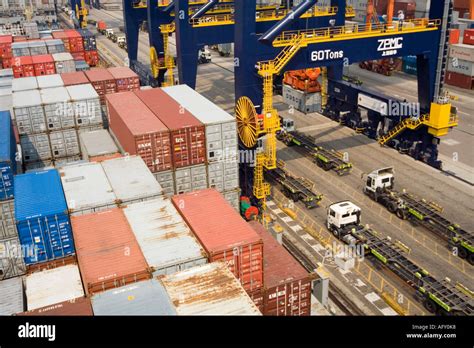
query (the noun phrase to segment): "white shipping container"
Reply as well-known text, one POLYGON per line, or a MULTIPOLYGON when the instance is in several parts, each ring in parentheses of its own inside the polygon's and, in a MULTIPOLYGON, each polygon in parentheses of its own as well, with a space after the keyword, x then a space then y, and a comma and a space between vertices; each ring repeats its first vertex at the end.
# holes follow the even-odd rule
POLYGON ((91 157, 104 156, 119 153, 119 150, 111 136, 109 132, 105 129, 96 130, 83 132, 79 133, 82 152, 82 156, 84 160, 88 160, 91 157))
POLYGON ((80 215, 104 210, 115 207, 117 198, 111 187, 106 175, 102 167, 99 163, 86 163, 66 166, 59 169, 63 188, 69 211, 71 215, 80 215))
POLYGON ((461 60, 469 61, 470 62, 474 62, 474 45, 458 44, 452 44, 454 45, 450 45, 450 54, 449 54, 451 58, 457 58, 461 60))
POLYGON ((162 188, 164 196, 165 195, 169 195, 167 196, 173 195, 175 194, 175 190, 174 177, 173 171, 169 170, 171 171, 162 171, 164 172, 153 173, 154 176, 162 188))
POLYGON ((240 189, 236 189, 234 190, 223 192, 223 195, 225 199, 236 211, 240 213, 240 189))
POLYGON ((176 194, 180 194, 203 189, 206 189, 208 185, 206 164, 200 165, 187 167, 176 169, 174 174, 175 178, 175 190, 176 194))
MULTIPOLYGON (((44 55, 48 54, 46 45, 44 41, 28 41, 28 45, 29 51, 31 56, 40 55, 44 55)), ((35 36, 29 38, 39 38, 39 34, 36 30, 35 36)))
POLYGON ((12 80, 12 91, 13 93, 23 91, 35 89, 38 89, 38 85, 36 77, 24 77, 20 78, 16 78, 12 80))
POLYGON ((37 162, 42 161, 51 160, 52 156, 51 149, 48 136, 45 132, 40 134, 22 135, 20 137, 20 142, 22 150, 22 158, 25 163, 37 162))
POLYGON ((60 39, 54 39, 50 40, 47 40, 46 43, 47 49, 49 54, 61 53, 65 52, 65 49, 63 41, 60 39))
POLYGON ((48 130, 56 130, 74 127, 74 115, 71 108, 71 102, 70 97, 65 87, 56 87, 54 88, 40 89, 41 99, 43 104, 48 130))
POLYGON ((236 121, 234 117, 198 93, 187 85, 179 85, 175 86, 162 88, 163 90, 198 119, 206 128, 206 145, 208 162, 217 161, 227 159, 231 160, 237 157, 237 153, 238 143, 236 121))
POLYGON ((143 202, 136 203, 129 205, 123 210, 144 256, 148 264, 151 268, 154 276, 174 273, 207 263, 207 256, 204 250, 197 240, 172 203, 169 198, 163 197, 143 202))
POLYGON ((76 72, 76 68, 74 60, 71 54, 66 52, 62 52, 64 53, 56 53, 52 54, 53 58, 55 62, 56 72, 59 74, 72 72, 76 72))
POLYGON ((119 203, 130 203, 149 200, 157 197, 163 195, 163 190, 140 156, 128 156, 124 157, 112 159, 101 162, 101 164, 119 203))
POLYGON ((26 267, 23 260, 23 255, 21 251, 21 245, 17 237, 13 238, 0 240, 0 281, 2 280, 24 275, 26 271, 26 267))
POLYGON ((22 312, 25 310, 24 295, 23 283, 21 277, 9 279, 0 282, 0 316, 8 316, 22 312))
POLYGON ((237 161, 232 162, 223 161, 217 162, 209 163, 207 167, 209 188, 214 188, 220 192, 234 190, 239 187, 239 166, 237 161))
POLYGON ((99 96, 91 84, 83 84, 81 85, 75 85, 66 87, 71 99, 74 112, 76 125, 79 127, 102 127, 102 114, 99 96))
POLYGON ((56 268, 33 273, 26 276, 25 281, 27 304, 27 310, 32 310, 66 301, 75 299, 80 297, 84 297, 84 293, 78 265, 67 265, 56 268))
POLYGON ((472 62, 455 58, 450 58, 449 57, 447 70, 451 72, 459 73, 460 74, 469 76, 474 77, 474 62, 472 62))
POLYGON ((258 309, 248 295, 239 282, 223 262, 214 262, 170 275, 164 276, 160 279, 177 311, 178 315, 261 315, 258 309))
POLYGON ((58 74, 54 74, 50 75, 36 76, 38 87, 40 89, 50 88, 59 87, 64 87, 64 83, 60 75, 58 74))
POLYGON ((78 156, 80 160, 80 148, 78 136, 76 129, 72 128, 73 129, 63 129, 58 131, 54 131, 49 134, 51 148, 53 159, 74 157, 78 156))
POLYGON ((13 93, 13 109, 19 134, 27 134, 42 133, 46 131, 46 122, 40 94, 39 90, 30 90, 13 93))
POLYGON ((13 198, 8 200, 0 201, 0 240, 1 240, 18 236, 15 221, 14 206, 14 202, 13 198))

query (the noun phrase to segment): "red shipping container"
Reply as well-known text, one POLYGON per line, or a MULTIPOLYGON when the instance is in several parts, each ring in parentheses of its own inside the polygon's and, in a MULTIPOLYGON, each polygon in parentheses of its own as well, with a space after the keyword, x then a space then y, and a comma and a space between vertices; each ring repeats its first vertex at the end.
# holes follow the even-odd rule
POLYGON ((65 34, 69 41, 70 52, 73 53, 80 52, 84 51, 83 39, 79 32, 73 29, 69 29, 64 31, 65 34))
POLYGON ((65 32, 61 30, 62 31, 53 31, 52 34, 53 38, 56 39, 61 39, 63 42, 65 47, 65 51, 68 52, 70 52, 70 43, 69 38, 65 32))
POLYGON ((13 42, 23 42, 28 40, 27 36, 21 35, 17 36, 13 36, 13 42))
POLYGON ((89 82, 84 72, 80 71, 78 72, 66 73, 60 74, 64 84, 64 86, 68 86, 84 84, 88 84, 89 82))
POLYGON ((52 55, 47 54, 49 55, 42 55, 32 56, 32 61, 34 65, 35 73, 36 76, 48 75, 55 74, 56 72, 54 60, 52 56, 52 55))
POLYGON ((474 29, 465 29, 464 32, 463 43, 469 45, 474 45, 474 29))
POLYGON ((264 287, 262 291, 264 295, 262 314, 266 315, 283 316, 305 316, 310 315, 311 307, 311 282, 313 278, 283 246, 279 244, 271 234, 258 222, 252 220, 249 224, 263 240, 264 266, 264 287))
POLYGON ((458 29, 450 29, 449 32, 450 32, 449 39, 449 43, 452 44, 458 44, 460 39, 460 30, 458 29))
POLYGON ((23 312, 16 315, 20 316, 93 316, 93 312, 90 299, 85 297, 81 297, 73 300, 61 302, 50 306, 44 307, 29 311, 23 312))
POLYGON ((79 267, 85 290, 87 295, 143 280, 150 279, 151 275, 149 268, 122 209, 116 208, 107 211, 71 217, 71 222, 79 267))
POLYGON ((85 58, 84 52, 75 52, 70 54, 72 55, 75 61, 79 60, 83 60, 84 62, 85 58))
POLYGON ((231 271, 240 281, 245 290, 249 293, 263 287, 263 263, 264 253, 262 240, 249 224, 243 220, 240 216, 216 189, 205 189, 172 197, 172 202, 183 217, 208 254, 210 262, 220 261, 225 262, 231 271))
POLYGON ((12 35, 1 35, 0 38, 0 58, 11 58, 12 56, 12 51, 11 47, 13 39, 12 40, 12 35))
POLYGON ((8 68, 12 68, 12 59, 14 58, 3 58, 2 61, 2 65, 4 69, 8 68))
POLYGON ((116 80, 117 88, 117 92, 126 91, 134 91, 140 89, 140 84, 138 75, 128 67, 115 67, 107 69, 116 80))
POLYGON ((116 85, 115 80, 111 74, 105 69, 99 68, 95 68, 84 72, 86 76, 100 97, 101 102, 105 104, 105 95, 108 94, 116 93, 116 85))
POLYGON ((178 168, 201 164, 205 163, 206 157, 205 126, 171 97, 160 89, 156 89, 142 90, 134 92, 148 107, 168 128, 171 132, 171 143, 173 167, 178 168))
POLYGON ((32 58, 31 56, 24 56, 20 57, 16 57, 12 59, 12 64, 13 74, 15 78, 36 76, 35 75, 35 71, 33 63, 32 58))
POLYGON ((168 129, 140 100, 133 92, 124 92, 106 96, 110 127, 113 134, 120 144, 123 150, 131 155, 139 155, 144 161, 152 172, 158 172, 172 169, 170 137, 170 133, 168 129))
POLYGON ((446 76, 445 80, 447 84, 461 88, 466 89, 472 89, 473 85, 474 77, 453 72, 448 71, 447 73, 446 71, 446 76))
POLYGON ((99 57, 98 52, 94 50, 95 51, 84 51, 85 59, 85 60, 89 66, 96 66, 99 62, 99 57))

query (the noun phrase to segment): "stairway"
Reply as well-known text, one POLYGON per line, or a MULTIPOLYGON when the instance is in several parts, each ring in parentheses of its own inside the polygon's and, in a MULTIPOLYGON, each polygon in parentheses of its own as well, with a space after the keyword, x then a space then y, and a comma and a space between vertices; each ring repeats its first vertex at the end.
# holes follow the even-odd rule
POLYGON ((427 123, 429 119, 429 115, 424 115, 416 119, 407 118, 402 121, 393 128, 386 134, 378 138, 378 142, 382 145, 384 145, 389 141, 402 132, 406 129, 415 130, 423 124, 427 123))

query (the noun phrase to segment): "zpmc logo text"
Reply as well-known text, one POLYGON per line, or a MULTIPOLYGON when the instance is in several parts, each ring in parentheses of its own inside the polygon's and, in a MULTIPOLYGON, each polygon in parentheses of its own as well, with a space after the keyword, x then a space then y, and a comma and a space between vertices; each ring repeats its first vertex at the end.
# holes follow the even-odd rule
POLYGON ((398 49, 404 48, 403 47, 403 37, 396 37, 398 38, 394 38, 382 39, 378 40, 379 45, 377 50, 378 52, 382 52, 382 56, 390 56, 395 55, 398 53, 398 49))

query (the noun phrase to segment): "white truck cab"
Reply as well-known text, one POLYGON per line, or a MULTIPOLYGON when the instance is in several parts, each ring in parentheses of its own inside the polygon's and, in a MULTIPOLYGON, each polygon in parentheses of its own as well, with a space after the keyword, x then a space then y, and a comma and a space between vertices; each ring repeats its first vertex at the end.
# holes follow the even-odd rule
POLYGON ((292 132, 296 130, 294 122, 294 120, 289 118, 281 118, 281 129, 284 131, 288 132, 292 132))
POLYGON ((360 225, 361 208, 349 201, 342 201, 344 202, 335 203, 329 206, 327 214, 327 227, 337 238, 341 238, 350 231, 354 227, 356 227, 360 225))
POLYGON ((122 36, 118 36, 117 39, 117 44, 124 43, 126 42, 126 38, 125 35, 120 35, 122 36))
POLYGON ((386 189, 393 189, 394 185, 394 171, 393 167, 387 167, 385 168, 379 169, 372 172, 367 176, 367 180, 364 189, 365 193, 379 193, 386 189))
POLYGON ((105 37, 109 37, 114 34, 114 33, 113 29, 106 29, 105 35, 107 36, 105 37))
POLYGON ((198 54, 198 63, 200 64, 204 64, 208 63, 212 61, 212 56, 210 51, 207 47, 203 47, 205 48, 199 49, 198 54))

